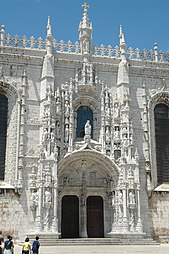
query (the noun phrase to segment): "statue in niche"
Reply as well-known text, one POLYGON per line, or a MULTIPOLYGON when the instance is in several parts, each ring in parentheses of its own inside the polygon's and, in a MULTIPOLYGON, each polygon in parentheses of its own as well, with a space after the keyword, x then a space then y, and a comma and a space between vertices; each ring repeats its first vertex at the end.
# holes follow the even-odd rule
POLYGON ((48 140, 48 132, 46 127, 43 132, 42 138, 42 142, 44 142, 48 140))
POLYGON ((67 124, 65 127, 65 142, 67 143, 69 140, 69 126, 67 124))
POLYGON ((55 133, 54 135, 53 130, 51 130, 50 135, 50 139, 53 143, 55 139, 55 133))
POLYGON ((133 191, 130 191, 129 194, 129 204, 135 204, 135 196, 133 191))
POLYGON ((50 190, 48 186, 45 191, 45 204, 46 208, 50 208, 52 199, 51 191, 50 190))
POLYGON ((84 38, 83 43, 83 53, 89 53, 90 47, 89 40, 86 38, 84 38))
POLYGON ((32 210, 33 209, 35 209, 37 207, 38 203, 38 196, 37 192, 33 192, 31 195, 30 202, 32 210))
POLYGON ((119 105, 120 104, 116 103, 114 105, 114 118, 115 118, 119 117, 119 105))
POLYGON ((112 205, 114 208, 115 204, 115 192, 113 190, 112 197, 112 205))
POLYGON ((106 144, 110 144, 111 140, 110 131, 108 125, 106 128, 106 144))
POLYGON ((61 98, 57 97, 56 102, 56 112, 59 113, 61 112, 61 104, 60 99, 61 98))
POLYGON ((44 225, 46 230, 48 230, 49 226, 49 218, 50 210, 52 202, 52 197, 51 192, 49 187, 47 187, 45 191, 44 198, 46 211, 45 212, 44 225))
POLYGON ((118 196, 119 204, 123 204, 123 195, 122 191, 120 191, 118 196))
POLYGON ((91 135, 91 128, 90 121, 88 119, 85 125, 85 135, 91 135))
POLYGON ((119 128, 118 126, 115 126, 114 137, 115 140, 119 140, 120 139, 120 135, 119 128))
POLYGON ((60 139, 60 122, 58 120, 56 123, 56 138, 59 139, 60 139))
POLYGON ((68 117, 69 117, 69 107, 70 109, 68 101, 66 101, 65 106, 65 116, 68 117))

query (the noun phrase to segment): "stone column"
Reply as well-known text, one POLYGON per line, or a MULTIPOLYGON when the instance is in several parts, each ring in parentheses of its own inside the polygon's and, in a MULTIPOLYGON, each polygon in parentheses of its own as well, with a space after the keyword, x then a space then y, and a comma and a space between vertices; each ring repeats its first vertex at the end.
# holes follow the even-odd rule
MULTIPOLYGON (((42 208, 42 204, 43 190, 43 182, 42 177, 38 180, 41 181, 37 184, 39 185, 38 188, 38 203, 36 212, 35 225, 35 231, 40 232, 42 231, 42 227, 41 214, 43 214, 42 208)), ((41 169, 40 167, 41 174, 42 176, 42 166, 43 168, 42 161, 40 165, 41 169)))
POLYGON ((126 194, 126 190, 124 186, 122 191, 123 193, 123 226, 122 226, 124 231, 128 231, 128 227, 127 214, 127 203, 126 194))
POLYGON ((57 214, 58 202, 57 187, 57 180, 54 180, 54 184, 53 195, 53 219, 51 228, 53 232, 59 233, 58 232, 58 218, 57 214))
POLYGON ((35 229, 37 232, 41 232, 42 228, 41 220, 42 208, 41 203, 42 205, 42 191, 43 189, 42 182, 39 187, 38 194, 39 199, 38 200, 38 204, 36 213, 35 224, 35 229))
POLYGON ((86 195, 83 193, 81 196, 80 206, 81 212, 80 210, 81 218, 81 228, 80 237, 85 238, 89 237, 87 235, 87 220, 86 207, 87 209, 86 204, 86 195))
POLYGON ((142 233, 143 232, 142 223, 140 215, 140 191, 138 186, 137 191, 137 210, 138 208, 137 212, 138 218, 136 227, 136 231, 142 233))

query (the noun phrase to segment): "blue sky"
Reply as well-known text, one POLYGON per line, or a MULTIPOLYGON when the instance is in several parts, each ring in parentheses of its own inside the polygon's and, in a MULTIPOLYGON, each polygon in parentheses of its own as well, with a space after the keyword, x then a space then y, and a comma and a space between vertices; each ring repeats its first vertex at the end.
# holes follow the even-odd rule
MULTIPOLYGON (((127 46, 135 49, 137 48, 149 50, 153 48, 154 42, 158 42, 158 48, 165 52, 169 50, 169 0, 89 0, 85 1, 90 5, 88 12, 89 19, 93 25, 93 35, 92 44, 99 45, 103 43, 106 46, 110 45, 114 47, 119 44, 119 26, 122 24, 127 46)), ((37 39, 39 37, 45 39, 46 33, 46 29, 47 17, 50 16, 51 18, 52 29, 53 35, 58 42, 62 39, 66 42, 70 39, 73 43, 78 40, 78 29, 79 23, 82 17, 82 6, 83 0, 0 0, 0 25, 4 24, 7 33, 9 33, 13 36, 17 33, 21 38, 24 34, 28 37, 33 36, 37 39)))

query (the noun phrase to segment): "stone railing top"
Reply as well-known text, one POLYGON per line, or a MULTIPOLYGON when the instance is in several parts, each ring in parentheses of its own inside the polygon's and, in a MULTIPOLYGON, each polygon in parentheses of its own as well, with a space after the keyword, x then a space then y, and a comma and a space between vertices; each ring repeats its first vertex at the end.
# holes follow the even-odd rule
MULTIPOLYGON (((46 48, 46 40, 44 40, 40 37, 36 40, 33 36, 29 38, 28 39, 25 35, 21 38, 19 38, 17 34, 13 37, 10 36, 10 34, 3 34, 1 30, 0 45, 2 47, 16 47, 30 49, 45 50, 46 48)), ((169 52, 163 53, 162 51, 158 51, 157 47, 153 49, 155 50, 146 51, 145 49, 141 51, 138 48, 134 50, 130 47, 129 49, 128 47, 126 54, 126 58, 133 60, 147 61, 160 62, 169 62, 169 52)), ((92 56, 101 57, 114 58, 119 59, 120 57, 120 49, 117 45, 114 49, 110 44, 106 48, 102 43, 99 47, 97 46, 92 46, 91 51, 92 56)), ((57 53, 61 52, 59 53, 81 54, 80 45, 78 41, 77 41, 73 44, 70 40, 66 43, 62 40, 58 43, 54 38, 53 41, 53 46, 57 53)))

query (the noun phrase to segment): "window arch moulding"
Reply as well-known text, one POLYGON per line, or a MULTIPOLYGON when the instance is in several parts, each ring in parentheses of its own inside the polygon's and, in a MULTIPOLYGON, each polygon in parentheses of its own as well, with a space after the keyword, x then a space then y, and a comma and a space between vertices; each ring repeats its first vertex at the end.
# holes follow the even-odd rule
POLYGON ((8 101, 7 123, 6 136, 6 147, 4 175, 3 179, 1 179, 1 184, 0 188, 4 189, 7 188, 14 189, 14 188, 16 181, 17 170, 18 146, 17 141, 18 143, 18 131, 19 125, 18 121, 19 107, 18 98, 20 98, 21 92, 20 90, 17 90, 16 86, 16 82, 14 81, 10 83, 5 82, 5 77, 4 79, 0 78, 0 94, 6 97, 8 101))

